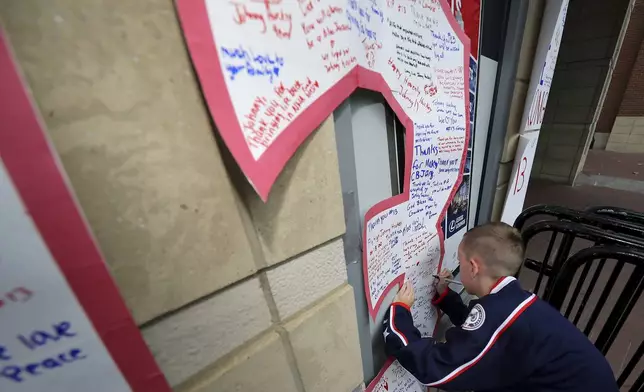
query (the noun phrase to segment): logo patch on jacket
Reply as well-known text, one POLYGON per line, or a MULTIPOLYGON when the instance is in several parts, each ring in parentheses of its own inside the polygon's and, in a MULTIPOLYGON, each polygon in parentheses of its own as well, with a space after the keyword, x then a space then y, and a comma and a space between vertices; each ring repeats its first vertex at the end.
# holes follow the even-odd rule
POLYGON ((471 310, 467 318, 463 324, 462 329, 469 331, 473 331, 479 329, 483 324, 485 320, 485 313, 484 309, 480 304, 476 304, 471 310))

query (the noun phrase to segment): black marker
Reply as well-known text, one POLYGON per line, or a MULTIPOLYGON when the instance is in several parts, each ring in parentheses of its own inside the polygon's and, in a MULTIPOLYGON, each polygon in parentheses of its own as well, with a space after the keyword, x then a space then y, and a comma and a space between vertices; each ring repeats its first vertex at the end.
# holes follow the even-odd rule
MULTIPOLYGON (((445 278, 446 279, 444 279, 447 283, 452 284, 462 285, 460 286, 464 285, 459 281, 454 280, 445 278)), ((434 278, 441 279, 439 276, 434 274, 435 275, 432 275, 434 278)))

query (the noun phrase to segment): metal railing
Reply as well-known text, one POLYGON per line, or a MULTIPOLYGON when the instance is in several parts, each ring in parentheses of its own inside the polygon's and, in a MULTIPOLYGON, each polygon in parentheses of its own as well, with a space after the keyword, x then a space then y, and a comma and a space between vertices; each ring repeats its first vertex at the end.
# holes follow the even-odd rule
MULTIPOLYGON (((615 294, 615 285, 620 274, 626 265, 630 265, 634 267, 611 309, 608 316, 594 341, 595 346, 605 355, 607 354, 632 311, 644 291, 644 250, 612 245, 606 246, 601 245, 583 249, 578 252, 566 261, 554 280, 552 291, 548 302, 561 312, 563 305, 567 305, 564 312, 565 317, 569 318, 572 314, 573 308, 577 308, 572 322, 581 329, 579 323, 597 283, 595 277, 589 282, 580 303, 576 304, 587 273, 593 264, 596 264, 595 275, 607 264, 606 260, 615 260, 615 264, 594 307, 590 311, 590 315, 582 331, 585 335, 589 337, 607 303, 610 294, 615 294), (568 295, 573 284, 574 277, 582 267, 582 273, 576 284, 571 296, 568 295)), ((617 378, 618 387, 622 387, 644 354, 644 337, 634 354, 630 359, 617 378)), ((638 392, 644 389, 644 371, 638 377, 629 391, 638 392)))
MULTIPOLYGON (((515 222, 515 226, 520 230, 526 247, 536 243, 535 238, 544 233, 550 234, 543 258, 534 256, 534 252, 530 252, 532 257, 526 258, 523 268, 537 272, 536 282, 532 290, 554 306, 567 318, 590 338, 601 352, 606 355, 644 291, 644 214, 632 210, 603 206, 580 211, 558 206, 540 205, 525 209, 515 222), (598 320, 604 316, 603 310, 612 305, 606 305, 615 294, 619 294, 609 313, 595 340, 594 335, 598 320), (620 293, 616 285, 625 267, 633 269, 620 293), (591 299, 603 284, 603 288, 594 303, 591 299), (541 294, 539 291, 546 277, 547 281, 541 294), (603 281, 600 277, 604 272, 609 276, 603 281), (586 324, 581 328, 582 320, 586 324)), ((641 360, 644 353, 644 337, 630 359, 618 372, 617 381, 621 389, 641 360)), ((644 371, 636 379, 628 392, 644 392, 644 371)))

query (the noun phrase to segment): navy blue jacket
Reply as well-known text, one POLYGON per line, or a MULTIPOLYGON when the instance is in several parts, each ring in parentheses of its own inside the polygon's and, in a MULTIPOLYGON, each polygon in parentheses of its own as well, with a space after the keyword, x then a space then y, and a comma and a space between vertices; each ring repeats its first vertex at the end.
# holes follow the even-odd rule
POLYGON ((524 291, 514 277, 506 277, 499 280, 489 295, 470 302, 469 307, 465 306, 458 294, 448 289, 433 301, 450 319, 455 326, 446 332, 446 342, 439 342, 432 338, 421 338, 420 332, 414 327, 411 312, 405 304, 393 303, 385 317, 385 342, 388 355, 392 355, 423 384, 449 391, 542 392, 618 392, 617 386, 611 369, 604 357, 582 333, 549 304, 538 299, 534 294, 524 291))

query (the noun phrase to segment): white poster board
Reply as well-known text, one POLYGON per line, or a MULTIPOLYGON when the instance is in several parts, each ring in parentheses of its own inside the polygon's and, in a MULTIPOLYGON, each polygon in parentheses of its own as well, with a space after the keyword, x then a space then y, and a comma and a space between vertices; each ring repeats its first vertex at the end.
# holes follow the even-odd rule
POLYGON ((520 136, 513 168, 508 187, 508 191, 501 219, 502 222, 512 225, 520 213, 522 212, 534 159, 538 141, 539 132, 531 132, 520 136))
POLYGON ((568 0, 547 0, 529 87, 523 115, 521 134, 514 162, 514 166, 507 193, 501 220, 511 225, 523 209, 524 202, 538 141, 539 133, 543 120, 563 32, 568 6, 568 0))
POLYGON ((405 180, 402 194, 376 204, 366 213, 363 237, 365 293, 371 317, 375 320, 387 294, 406 278, 415 286, 416 298, 412 311, 416 324, 425 337, 433 334, 438 315, 431 303, 434 277, 443 262, 446 238, 453 244, 448 258, 453 265, 455 246, 467 225, 467 204, 469 197, 469 178, 463 175, 468 155, 470 125, 473 121, 470 86, 470 43, 446 0, 336 0, 260 1, 178 0, 178 7, 184 33, 210 109, 221 135, 246 176, 262 198, 266 199, 272 184, 288 159, 299 145, 331 112, 359 86, 382 93, 405 128, 405 180))
POLYGON ((523 126, 521 133, 540 129, 542 124, 559 51, 568 7, 568 0, 547 0, 546 4, 531 76, 522 122, 523 126))
POLYGON ((71 191, 62 168, 46 135, 36 108, 31 101, 5 38, 4 31, 0 28, 0 152, 0 392, 85 392, 170 391, 170 387, 156 364, 139 331, 117 290, 71 191))
POLYGON ((130 391, 129 387, 107 351, 54 261, 22 203, 4 166, 0 160, 0 273, 0 378, 0 391, 14 392, 49 391, 90 391, 101 392, 130 391))

